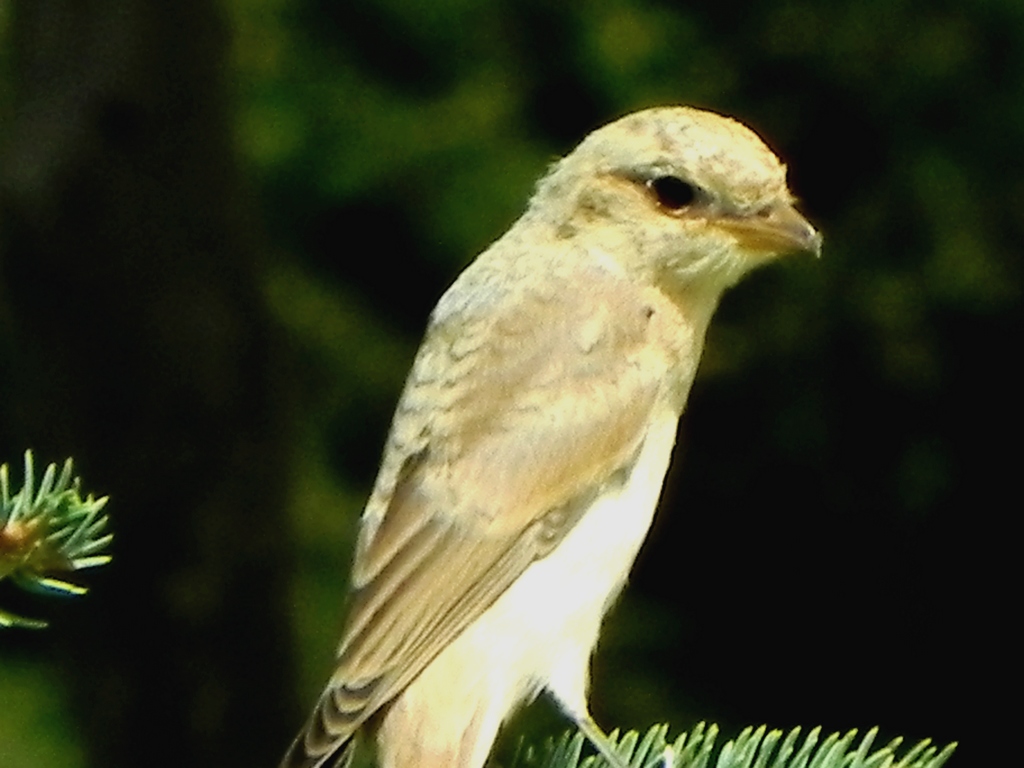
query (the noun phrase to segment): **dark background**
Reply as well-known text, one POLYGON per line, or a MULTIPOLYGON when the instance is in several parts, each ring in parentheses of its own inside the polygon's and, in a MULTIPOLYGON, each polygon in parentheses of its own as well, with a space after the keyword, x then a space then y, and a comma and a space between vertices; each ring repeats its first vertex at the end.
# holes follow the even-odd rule
MULTIPOLYGON (((786 161, 803 209, 826 235, 822 260, 785 260, 729 293, 714 323, 653 536, 608 627, 595 663, 594 714, 609 728, 718 721, 730 735, 746 724, 881 728, 883 735, 963 742, 953 765, 977 765, 995 693, 1008 688, 1000 622, 1020 602, 999 569, 1012 540, 999 526, 1019 503, 1019 331, 1024 197, 1024 7, 1016 0, 963 3, 905 0, 728 2, 374 0, 353 5, 325 0, 21 1, 0 5, 0 458, 20 468, 21 451, 33 447, 39 464, 73 455, 89 489, 112 496, 115 562, 88 577, 89 597, 61 604, 0 590, 2 605, 51 619, 50 631, 0 633, 0 765, 5 767, 274 766, 326 677, 341 622, 350 544, 399 389, 430 308, 461 268, 517 217, 544 167, 595 127, 638 107, 683 102, 733 115, 757 129, 786 161)), ((521 727, 552 735, 566 724, 541 704, 521 727)))

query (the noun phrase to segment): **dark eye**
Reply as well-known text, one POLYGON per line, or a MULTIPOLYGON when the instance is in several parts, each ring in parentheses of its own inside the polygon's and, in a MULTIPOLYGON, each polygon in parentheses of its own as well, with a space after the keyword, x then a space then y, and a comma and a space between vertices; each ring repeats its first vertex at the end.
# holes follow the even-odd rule
POLYGON ((655 197, 659 205, 664 208, 673 211, 682 209, 694 203, 698 197, 698 192, 695 186, 676 176, 660 176, 647 181, 646 185, 655 197))

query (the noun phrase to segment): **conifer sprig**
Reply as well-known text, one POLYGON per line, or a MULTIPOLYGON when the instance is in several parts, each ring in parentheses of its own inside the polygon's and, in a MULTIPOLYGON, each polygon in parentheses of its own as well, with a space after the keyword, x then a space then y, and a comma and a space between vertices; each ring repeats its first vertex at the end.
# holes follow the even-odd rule
MULTIPOLYGON (((637 731, 629 731, 620 738, 617 731, 609 735, 616 753, 632 768, 942 768, 958 746, 954 742, 940 750, 926 739, 899 756, 902 738, 897 738, 875 751, 871 751, 879 729, 872 728, 855 745, 856 729, 841 735, 835 732, 822 740, 820 727, 812 729, 801 742, 801 728, 795 728, 783 737, 783 731, 749 727, 716 751, 717 725, 698 723, 690 733, 682 733, 672 744, 667 741, 668 725, 653 726, 642 739, 637 731)), ((581 733, 567 734, 539 750, 523 749, 513 762, 514 768, 605 768, 606 762, 598 755, 582 756, 585 740, 581 733)))
MULTIPOLYGON (((7 578, 21 587, 36 592, 72 596, 84 594, 87 589, 62 578, 68 573, 105 564, 112 558, 105 552, 114 536, 106 532, 108 517, 102 511, 109 497, 95 498, 90 494, 84 500, 80 494, 80 478, 73 477, 73 461, 68 457, 58 475, 56 464, 49 464, 37 488, 31 451, 26 451, 24 459, 24 480, 21 489, 12 495, 7 464, 0 465, 0 580, 7 578)), ((47 622, 19 616, 0 609, 0 627, 43 628, 47 622)))

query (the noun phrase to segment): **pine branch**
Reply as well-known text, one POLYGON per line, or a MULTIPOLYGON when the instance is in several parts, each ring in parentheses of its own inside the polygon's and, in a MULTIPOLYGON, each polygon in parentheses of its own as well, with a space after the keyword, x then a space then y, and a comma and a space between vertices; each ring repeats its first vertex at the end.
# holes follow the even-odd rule
MULTIPOLYGON (((102 511, 109 497, 96 499, 90 494, 84 500, 80 494, 80 479, 72 476, 73 461, 68 458, 58 476, 56 465, 50 463, 36 489, 32 452, 25 451, 23 487, 11 496, 7 464, 0 465, 0 580, 7 578, 22 588, 39 593, 73 596, 85 594, 87 589, 63 579, 64 574, 105 564, 112 558, 105 552, 113 537, 106 530, 109 518, 102 511)), ((44 628, 46 621, 22 617, 0 609, 0 627, 44 628)))
MULTIPOLYGON (((748 727, 737 738, 726 743, 716 752, 714 743, 718 733, 717 725, 698 723, 690 733, 682 733, 672 744, 667 741, 668 725, 660 725, 652 727, 642 739, 637 731, 631 731, 619 738, 616 730, 610 737, 617 752, 631 768, 939 768, 945 764, 958 745, 954 742, 940 750, 925 739, 899 757, 902 738, 897 738, 878 750, 870 752, 879 729, 870 729, 855 746, 856 729, 841 736, 836 732, 821 740, 821 727, 811 730, 801 742, 801 727, 794 728, 783 738, 783 731, 748 727)), ((582 733, 566 734, 557 741, 549 742, 540 750, 529 748, 521 751, 513 761, 513 768, 605 768, 606 762, 599 756, 582 757, 584 738, 582 733)))

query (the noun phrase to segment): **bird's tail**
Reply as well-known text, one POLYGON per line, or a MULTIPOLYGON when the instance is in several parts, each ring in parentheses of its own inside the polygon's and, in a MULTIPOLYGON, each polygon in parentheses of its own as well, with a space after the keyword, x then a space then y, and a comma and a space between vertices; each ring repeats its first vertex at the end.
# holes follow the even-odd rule
POLYGON ((362 718, 352 718, 349 713, 341 713, 329 688, 321 697, 309 720, 293 742, 281 762, 278 768, 349 768, 355 754, 362 718))
POLYGON ((308 730, 304 729, 298 736, 289 748, 278 768, 350 768, 356 752, 357 740, 355 735, 349 737, 343 741, 323 746, 323 750, 318 748, 307 740, 308 730))

